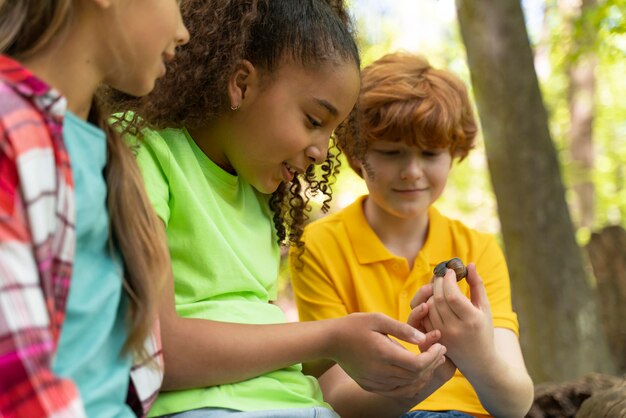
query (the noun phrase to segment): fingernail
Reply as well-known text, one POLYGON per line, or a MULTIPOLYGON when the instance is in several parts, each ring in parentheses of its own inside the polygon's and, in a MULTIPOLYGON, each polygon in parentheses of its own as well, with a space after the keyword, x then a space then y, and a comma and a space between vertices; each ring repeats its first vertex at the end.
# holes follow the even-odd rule
POLYGON ((422 313, 424 309, 424 305, 423 303, 419 305, 418 308, 418 312, 421 313, 422 313))
POLYGON ((415 339, 418 343, 421 343, 425 341, 426 339, 425 335, 422 333, 416 330, 415 331, 414 333, 415 339))

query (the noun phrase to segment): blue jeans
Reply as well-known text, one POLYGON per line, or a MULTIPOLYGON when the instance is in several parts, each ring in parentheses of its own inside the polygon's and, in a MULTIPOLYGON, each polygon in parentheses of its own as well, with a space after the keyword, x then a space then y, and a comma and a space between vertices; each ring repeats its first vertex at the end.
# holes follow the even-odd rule
POLYGON ((473 418, 472 416, 463 412, 457 411, 411 411, 402 415, 400 418, 473 418))
POLYGON ((322 407, 312 407, 310 408, 304 408, 258 411, 252 411, 248 412, 219 408, 202 408, 163 416, 159 418, 341 418, 335 412, 330 409, 322 407))

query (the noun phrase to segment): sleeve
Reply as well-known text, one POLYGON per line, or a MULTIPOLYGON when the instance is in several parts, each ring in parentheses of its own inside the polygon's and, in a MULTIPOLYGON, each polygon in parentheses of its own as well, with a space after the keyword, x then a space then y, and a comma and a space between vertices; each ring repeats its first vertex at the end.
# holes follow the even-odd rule
POLYGON ((144 181, 147 194, 157 214, 167 227, 170 216, 170 209, 169 205, 170 193, 168 177, 171 160, 171 154, 163 139, 157 132, 147 130, 142 140, 138 143, 137 162, 140 168, 144 181))
POLYGON ((326 319, 346 316, 349 312, 346 302, 346 292, 335 279, 348 276, 345 274, 341 275, 340 271, 342 266, 332 262, 332 254, 338 254, 336 248, 338 243, 330 237, 325 237, 319 234, 311 234, 306 231, 302 238, 305 244, 301 250, 296 247, 291 249, 289 257, 289 266, 291 281, 298 310, 301 321, 308 321, 326 319))
POLYGON ((487 236, 487 241, 482 252, 475 261, 478 272, 484 282, 491 309, 493 320, 493 324, 495 328, 504 328, 509 329, 519 335, 519 325, 517 317, 512 308, 510 279, 504 255, 500 247, 493 236, 487 236))
POLYGON ((3 119, 0 123, 0 417, 82 417, 86 416, 77 388, 72 381, 55 375, 51 369, 56 347, 50 326, 51 322, 42 287, 45 283, 39 275, 20 186, 15 153, 8 137, 18 129, 7 129, 3 119))

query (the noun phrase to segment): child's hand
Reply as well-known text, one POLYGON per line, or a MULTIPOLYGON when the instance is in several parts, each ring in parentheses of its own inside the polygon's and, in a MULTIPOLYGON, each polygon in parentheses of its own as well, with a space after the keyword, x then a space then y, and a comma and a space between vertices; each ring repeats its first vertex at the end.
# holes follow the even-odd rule
MULTIPOLYGON (((433 378, 437 383, 434 384, 438 387, 442 385, 454 376, 457 368, 455 364, 446 356, 444 356, 444 361, 434 370, 433 378)), ((434 329, 426 333, 426 341, 419 345, 420 351, 423 353, 429 350, 434 343, 440 340, 441 336, 441 331, 434 329)), ((411 313, 410 320, 419 323, 428 316, 428 304, 422 303, 415 307, 411 313)))
POLYGON ((444 277, 436 277, 431 285, 424 286, 418 292, 412 302, 418 304, 427 297, 428 317, 419 320, 419 316, 412 313, 409 319, 417 328, 429 331, 436 329, 441 330, 441 341, 448 349, 447 356, 463 371, 465 364, 487 361, 495 355, 492 320, 489 303, 483 283, 476 270, 475 264, 471 263, 467 266, 468 272, 467 281, 470 287, 470 300, 458 288, 453 270, 448 270, 444 277))
POLYGON ((446 349, 439 344, 435 343, 433 335, 426 336, 412 327, 381 314, 371 313, 356 313, 337 319, 339 326, 334 336, 334 354, 332 358, 365 390, 382 394, 391 394, 395 390, 402 387, 415 387, 429 380, 433 370, 442 363, 446 349), (431 347, 427 352, 417 355, 407 350, 397 342, 388 337, 388 335, 413 344, 422 344, 430 341, 431 347))
POLYGON ((407 411, 424 400, 427 395, 435 391, 453 376, 456 368, 444 354, 446 350, 445 347, 439 344, 434 344, 422 350, 418 357, 425 357, 432 358, 434 361, 425 362, 425 366, 414 375, 414 380, 404 385, 391 390, 383 391, 376 391, 376 393, 395 400, 400 405, 404 405, 407 411))
MULTIPOLYGON (((433 281, 430 283, 422 286, 414 296, 410 303, 412 310, 407 320, 408 324, 419 330, 423 333, 427 333, 426 327, 424 322, 428 314, 428 306, 426 302, 433 296, 433 281)), ((433 276, 434 281, 435 276, 433 276)))

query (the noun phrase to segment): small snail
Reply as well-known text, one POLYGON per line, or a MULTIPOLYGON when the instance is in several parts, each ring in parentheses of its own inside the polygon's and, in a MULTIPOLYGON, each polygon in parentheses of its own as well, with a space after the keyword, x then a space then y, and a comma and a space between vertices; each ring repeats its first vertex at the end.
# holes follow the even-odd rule
POLYGON ((439 277, 443 277, 445 274, 447 269, 451 269, 455 271, 456 276, 456 280, 459 281, 467 276, 467 270, 461 259, 455 257, 449 260, 440 263, 434 268, 433 272, 435 276, 439 277))

